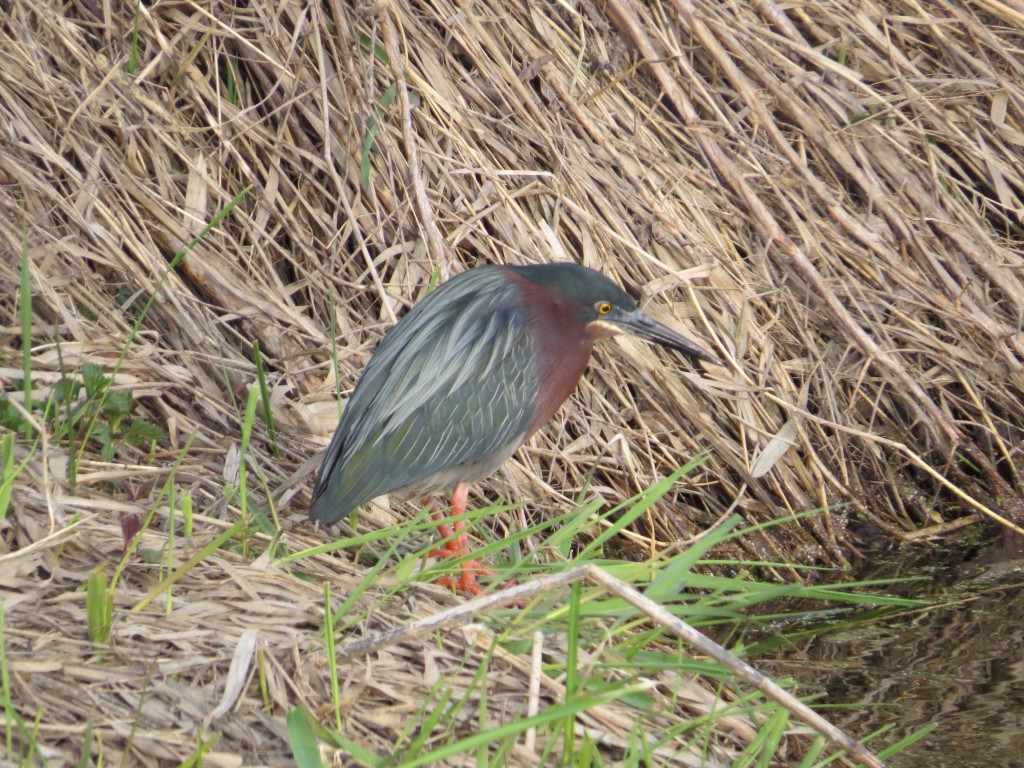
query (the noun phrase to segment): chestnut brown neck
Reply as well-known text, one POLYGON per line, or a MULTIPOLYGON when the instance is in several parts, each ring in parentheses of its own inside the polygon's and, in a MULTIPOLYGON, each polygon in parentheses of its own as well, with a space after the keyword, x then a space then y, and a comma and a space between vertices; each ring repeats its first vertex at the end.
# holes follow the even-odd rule
POLYGON ((523 308, 528 318, 528 330, 533 347, 538 382, 537 409, 527 431, 527 436, 531 435, 549 420, 576 388, 590 358, 594 342, 601 334, 580 321, 576 310, 569 300, 546 287, 510 273, 510 279, 521 289, 523 308))

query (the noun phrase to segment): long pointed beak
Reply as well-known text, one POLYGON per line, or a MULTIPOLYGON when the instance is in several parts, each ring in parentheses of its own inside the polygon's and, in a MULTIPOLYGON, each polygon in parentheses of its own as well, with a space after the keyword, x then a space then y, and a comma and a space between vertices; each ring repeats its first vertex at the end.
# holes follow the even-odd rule
POLYGON ((721 365, 721 361, 716 357, 698 345, 666 326, 656 321, 638 309, 631 312, 621 312, 606 316, 604 319, 623 331, 667 348, 674 349, 688 356, 711 363, 721 365))

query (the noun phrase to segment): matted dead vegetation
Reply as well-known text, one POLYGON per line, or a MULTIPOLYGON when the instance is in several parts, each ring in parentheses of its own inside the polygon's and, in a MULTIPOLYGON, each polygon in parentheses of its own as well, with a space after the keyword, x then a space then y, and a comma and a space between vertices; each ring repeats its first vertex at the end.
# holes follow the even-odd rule
MULTIPOLYGON (((87 450, 74 489, 66 484, 67 444, 20 441, 12 507, 1 523, 0 575, 13 694, 24 718, 46 711, 40 735, 55 762, 77 761, 91 723, 93 749, 151 764, 180 762, 213 721, 222 741, 204 756, 210 764, 289 763, 282 713, 299 702, 322 707, 328 696, 321 656, 322 580, 344 595, 369 572, 338 557, 310 558, 306 583, 233 552, 217 551, 173 587, 173 610, 128 611, 156 584, 156 568, 134 560, 118 590, 110 652, 99 660, 86 640, 83 585, 89 571, 121 554, 121 518, 157 509, 146 547, 167 548, 165 483, 189 435, 195 438, 175 478, 196 502, 196 540, 207 542, 238 517, 226 490, 241 432, 233 398, 255 382, 250 347, 257 340, 269 367, 280 454, 259 425, 248 454, 254 494, 272 493, 294 550, 325 540, 303 521, 316 458, 336 420, 329 317, 335 300, 341 391, 349 390, 381 335, 432 280, 478 264, 576 260, 612 275, 659 315, 728 360, 722 368, 681 369, 677 358, 628 341, 605 344, 576 396, 479 494, 528 501, 531 515, 567 508, 595 468, 590 492, 620 502, 705 450, 711 458, 621 543, 644 553, 693 536, 734 510, 757 522, 844 502, 840 508, 739 541, 732 556, 783 562, 845 564, 850 522, 869 523, 897 540, 979 513, 1019 524, 1024 412, 1024 176, 1024 10, 1013 3, 837 3, 598 2, 270 3, 168 2, 145 4, 10 1, 0 6, 0 297, 3 389, 20 387, 19 263, 24 244, 33 276, 32 369, 37 396, 88 361, 111 373, 128 345, 114 385, 133 392, 142 416, 165 429, 170 442, 153 456, 124 444, 111 462, 87 450), (256 632, 266 680, 243 689, 229 715, 215 710, 248 632, 256 632), (174 256, 246 187, 251 189, 168 277, 133 342, 129 331, 174 256)), ((438 674, 472 677, 479 642, 457 634, 439 646, 395 648, 349 677, 350 737, 383 755, 438 674)), ((436 590, 384 604, 364 630, 390 627, 430 610, 436 590)), ((503 658, 493 712, 525 693, 529 676, 518 658, 503 658)), ((580 720, 611 749, 630 732, 617 709, 595 709, 580 720)), ((751 730, 736 721, 708 757, 723 764, 751 730)), ((412 507, 369 509, 362 525, 385 527, 412 507)), ((691 753, 666 753, 665 764, 691 764, 691 753)), ((693 712, 715 705, 693 690, 693 712)), ((529 766, 532 752, 507 757, 529 766)))

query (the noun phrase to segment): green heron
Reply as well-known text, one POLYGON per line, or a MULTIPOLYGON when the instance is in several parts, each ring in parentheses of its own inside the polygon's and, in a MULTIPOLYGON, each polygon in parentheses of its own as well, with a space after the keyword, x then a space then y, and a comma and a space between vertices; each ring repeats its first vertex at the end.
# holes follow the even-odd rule
MULTIPOLYGON (((578 385, 597 339, 625 332, 715 364, 717 359, 697 345, 641 312, 632 298, 601 273, 572 263, 528 266, 485 266, 468 270, 445 283, 410 310, 379 344, 351 395, 319 471, 312 495, 309 516, 330 525, 374 498, 395 491, 421 495, 454 486, 450 515, 456 518, 464 512, 468 491, 466 484, 488 476, 512 456, 516 449, 547 421, 578 385)), ((446 548, 431 555, 456 556, 469 552, 460 519, 454 526, 438 525, 442 535, 449 538, 446 548)), ((463 562, 460 579, 440 582, 473 594, 479 591, 474 574, 488 572, 474 561, 463 562)))

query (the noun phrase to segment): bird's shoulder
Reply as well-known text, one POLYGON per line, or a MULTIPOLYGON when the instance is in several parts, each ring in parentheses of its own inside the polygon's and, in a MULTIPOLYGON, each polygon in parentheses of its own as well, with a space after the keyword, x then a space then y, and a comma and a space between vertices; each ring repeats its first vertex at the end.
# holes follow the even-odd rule
POLYGON ((354 393, 346 407, 346 415, 367 434, 388 430, 408 419, 413 412, 482 378, 505 364, 521 364, 528 340, 528 329, 518 286, 508 280, 501 267, 487 267, 474 270, 446 283, 413 307, 384 338, 368 364, 354 393))

